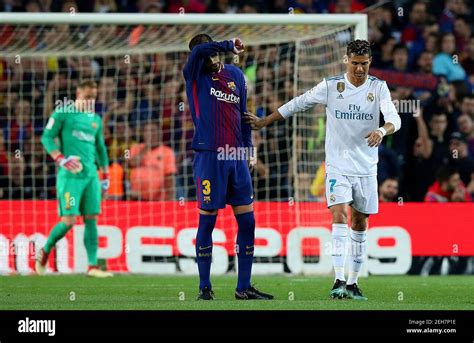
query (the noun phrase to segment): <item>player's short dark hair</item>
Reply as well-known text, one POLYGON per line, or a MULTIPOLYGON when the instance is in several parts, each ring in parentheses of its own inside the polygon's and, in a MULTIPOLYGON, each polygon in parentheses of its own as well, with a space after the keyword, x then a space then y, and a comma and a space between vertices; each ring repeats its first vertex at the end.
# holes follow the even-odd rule
POLYGON ((204 34, 200 33, 202 34, 197 34, 197 35, 193 37, 189 43, 189 49, 191 50, 196 46, 203 43, 211 42, 213 41, 211 37, 207 34, 204 34))
POLYGON ((97 83, 93 80, 84 80, 80 82, 79 82, 77 86, 77 88, 81 89, 88 88, 98 88, 98 87, 97 83))
POLYGON ((352 41, 348 44, 347 49, 347 56, 355 55, 356 56, 362 56, 366 55, 371 56, 371 50, 370 43, 366 40, 362 40, 359 39, 352 41))
POLYGON ((446 165, 439 168, 436 173, 436 180, 440 183, 449 181, 452 175, 453 175, 459 172, 458 171, 455 167, 447 165, 446 165))

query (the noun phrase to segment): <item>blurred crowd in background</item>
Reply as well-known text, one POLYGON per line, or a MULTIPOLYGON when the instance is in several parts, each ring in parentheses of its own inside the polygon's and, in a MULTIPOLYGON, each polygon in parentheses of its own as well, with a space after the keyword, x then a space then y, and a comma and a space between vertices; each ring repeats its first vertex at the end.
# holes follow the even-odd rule
MULTIPOLYGON (((87 12, 204 13, 369 13, 369 39, 372 43, 373 57, 370 74, 387 81, 395 102, 421 105, 408 111, 401 109, 402 127, 395 135, 386 137, 380 147, 378 172, 380 201, 464 202, 474 200, 474 49, 473 12, 467 0, 430 1, 392 1, 388 2, 339 0, 329 1, 240 1, 218 0, 163 1, 91 0, 80 1, 38 0, 2 0, 0 10, 38 12, 87 12)), ((187 52, 131 55, 129 64, 117 56, 81 56, 56 59, 25 59, 19 64, 0 58, 0 199, 49 199, 55 197, 55 164, 46 155, 40 142, 41 133, 58 100, 74 97, 76 80, 95 79, 100 87, 95 111, 102 116, 111 165, 112 186, 110 196, 116 199, 165 200, 196 198, 192 172, 193 153, 190 147, 193 134, 193 123, 188 109, 181 69, 186 62, 187 52)), ((294 167, 292 123, 290 119, 275 124, 263 131, 253 133, 253 140, 258 152, 258 163, 253 173, 256 199, 284 201, 298 193, 297 199, 307 201, 324 201, 324 163, 300 169, 294 167)), ((249 47, 240 63, 253 92, 249 97, 249 109, 260 116, 267 115, 295 96, 293 79, 295 48, 292 43, 249 47)), ((323 149, 324 141, 316 141, 312 145, 300 150, 297 160, 306 160, 313 150, 323 149)), ((5 25, 0 27, 0 48, 9 42, 12 32, 5 25)), ((40 46, 55 38, 44 36, 33 44, 40 46)))

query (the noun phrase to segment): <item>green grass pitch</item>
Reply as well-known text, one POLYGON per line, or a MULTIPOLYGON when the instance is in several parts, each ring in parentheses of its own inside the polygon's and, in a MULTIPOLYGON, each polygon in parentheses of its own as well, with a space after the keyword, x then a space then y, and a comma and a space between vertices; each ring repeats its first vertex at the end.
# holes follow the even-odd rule
POLYGON ((276 296, 274 301, 238 301, 232 298, 237 276, 225 276, 213 277, 213 286, 216 296, 216 301, 196 301, 198 278, 187 276, 162 276, 118 275, 108 279, 97 279, 79 275, 52 275, 50 276, 0 276, 0 310, 235 310, 468 310, 474 310, 474 276, 371 276, 359 280, 360 286, 369 300, 365 302, 349 300, 330 300, 328 294, 333 282, 333 277, 279 276, 254 276, 253 281, 257 287, 276 296))

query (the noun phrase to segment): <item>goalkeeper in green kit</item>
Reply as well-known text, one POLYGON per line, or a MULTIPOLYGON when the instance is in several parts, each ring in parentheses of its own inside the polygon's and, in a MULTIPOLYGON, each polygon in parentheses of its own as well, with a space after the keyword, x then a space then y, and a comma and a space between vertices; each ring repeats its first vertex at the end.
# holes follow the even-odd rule
POLYGON ((98 268, 97 261, 98 239, 97 218, 101 211, 100 206, 102 196, 107 190, 109 186, 108 173, 108 159, 103 134, 103 126, 101 117, 94 112, 94 105, 97 94, 97 84, 93 81, 84 81, 77 86, 76 97, 74 104, 57 108, 50 117, 41 139, 43 146, 56 162, 59 167, 56 184, 61 221, 54 226, 44 247, 39 252, 35 266, 36 271, 40 276, 45 273, 49 255, 56 242, 65 236, 75 223, 77 216, 83 215, 85 227, 84 234, 84 242, 88 258, 88 275, 95 277, 109 277, 114 275, 98 268), (96 162, 102 170, 104 176, 102 181, 99 180, 96 162))

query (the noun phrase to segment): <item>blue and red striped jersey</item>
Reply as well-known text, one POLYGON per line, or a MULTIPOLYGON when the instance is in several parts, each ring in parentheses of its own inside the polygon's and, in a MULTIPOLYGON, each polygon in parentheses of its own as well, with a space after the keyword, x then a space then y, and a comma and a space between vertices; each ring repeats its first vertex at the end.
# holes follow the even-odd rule
POLYGON ((189 56, 183 72, 186 82, 186 91, 195 129, 192 146, 193 150, 203 150, 216 151, 221 147, 252 147, 251 132, 251 127, 243 121, 243 113, 247 111, 247 90, 244 75, 238 67, 224 63, 218 72, 204 72, 203 69, 206 59, 213 54, 232 51, 234 46, 232 41, 204 43, 194 47, 189 56))

